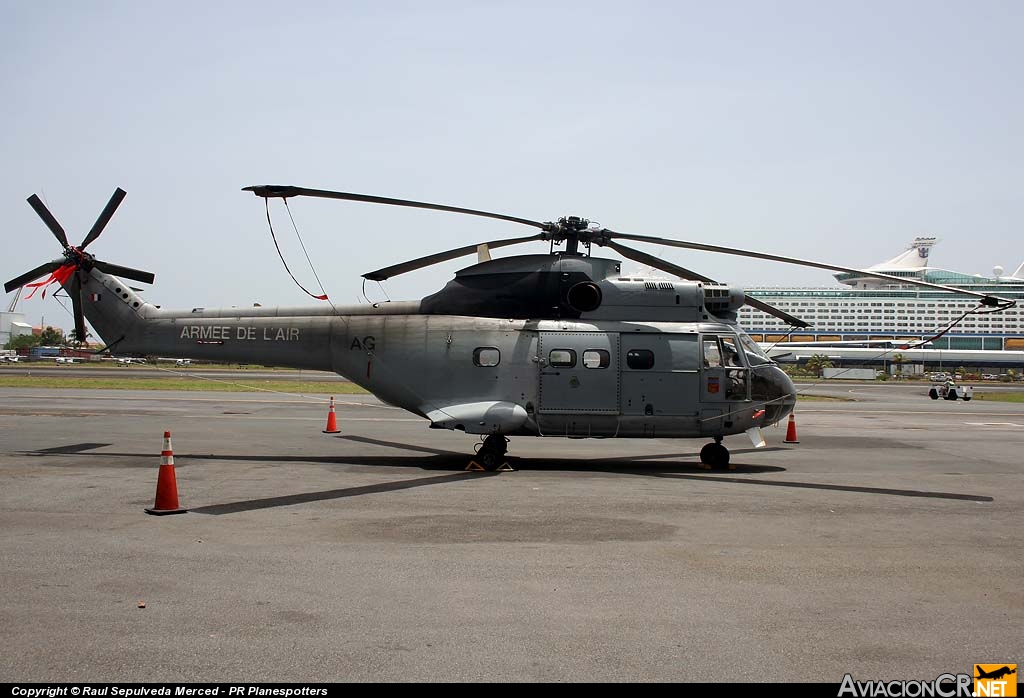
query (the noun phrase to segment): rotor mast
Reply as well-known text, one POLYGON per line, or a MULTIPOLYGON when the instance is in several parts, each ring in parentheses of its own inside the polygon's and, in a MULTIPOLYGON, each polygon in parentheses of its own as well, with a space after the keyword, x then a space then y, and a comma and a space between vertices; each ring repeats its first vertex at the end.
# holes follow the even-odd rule
MULTIPOLYGON (((549 223, 545 225, 551 227, 545 231, 551 233, 551 240, 553 245, 564 240, 566 246, 563 254, 572 255, 580 254, 579 250, 580 234, 590 230, 590 220, 575 216, 561 217, 556 223, 549 223)), ((584 238, 584 242, 587 246, 589 252, 589 239, 584 238)))

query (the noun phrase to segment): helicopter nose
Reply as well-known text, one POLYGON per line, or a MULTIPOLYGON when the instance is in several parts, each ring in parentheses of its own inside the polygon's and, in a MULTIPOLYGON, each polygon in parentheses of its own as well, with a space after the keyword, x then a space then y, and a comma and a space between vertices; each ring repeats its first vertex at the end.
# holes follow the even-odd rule
POLYGON ((789 376, 776 365, 764 365, 753 368, 752 383, 752 398, 759 402, 763 401, 765 410, 764 425, 773 424, 782 420, 792 413, 796 403, 796 389, 789 376))

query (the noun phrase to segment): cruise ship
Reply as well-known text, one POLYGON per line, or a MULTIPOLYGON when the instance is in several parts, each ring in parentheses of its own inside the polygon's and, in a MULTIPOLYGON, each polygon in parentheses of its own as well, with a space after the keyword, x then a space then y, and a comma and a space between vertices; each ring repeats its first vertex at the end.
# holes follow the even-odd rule
POLYGON ((985 350, 1024 351, 1024 263, 1007 277, 1001 267, 994 268, 992 277, 965 274, 931 266, 929 260, 931 249, 938 240, 932 237, 918 237, 898 256, 864 270, 904 278, 913 279, 1018 300, 1018 306, 997 312, 969 313, 973 310, 991 310, 979 307, 977 297, 956 294, 849 273, 835 273, 836 280, 843 285, 828 288, 758 287, 744 289, 748 295, 808 322, 812 326, 791 333, 792 328, 782 321, 745 305, 739 313, 739 323, 757 342, 834 342, 930 340, 928 346, 941 350, 985 350), (946 333, 936 337, 959 319, 958 323, 946 333))

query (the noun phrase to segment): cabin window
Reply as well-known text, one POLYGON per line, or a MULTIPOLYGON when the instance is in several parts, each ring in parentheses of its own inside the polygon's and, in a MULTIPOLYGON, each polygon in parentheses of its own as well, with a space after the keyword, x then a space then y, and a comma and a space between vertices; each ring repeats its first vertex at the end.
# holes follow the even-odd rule
POLYGON ((573 368, 576 364, 576 351, 569 349, 555 349, 550 351, 549 356, 549 365, 553 367, 568 368, 573 368))
POLYGON ((588 369, 600 369, 607 368, 610 364, 610 354, 607 350, 597 349, 584 350, 582 361, 584 367, 588 369))
POLYGON ((645 349, 634 349, 628 351, 626 357, 627 364, 630 369, 643 370, 651 369, 655 364, 653 351, 645 349))
POLYGON ((473 353, 473 361, 475 366, 482 367, 490 367, 497 366, 500 361, 500 352, 498 348, 490 347, 481 347, 475 349, 473 353))

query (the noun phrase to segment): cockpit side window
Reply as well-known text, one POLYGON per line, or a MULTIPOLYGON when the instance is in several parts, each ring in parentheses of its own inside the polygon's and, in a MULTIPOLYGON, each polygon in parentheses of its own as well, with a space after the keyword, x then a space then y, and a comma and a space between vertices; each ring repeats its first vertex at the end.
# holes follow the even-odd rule
POLYGON ((736 335, 723 334, 721 335, 704 335, 701 342, 704 368, 709 369, 719 369, 709 371, 709 381, 717 381, 713 384, 719 386, 718 379, 725 377, 724 396, 726 400, 749 400, 749 379, 751 372, 744 362, 736 335))
POLYGON ((703 348, 703 363, 704 367, 722 367, 721 353, 719 347, 717 337, 712 336, 704 337, 702 344, 703 348))
POLYGON ((733 337, 721 336, 720 339, 721 343, 723 364, 728 367, 743 367, 743 363, 737 346, 736 341, 733 337))

